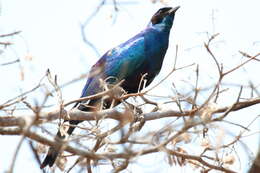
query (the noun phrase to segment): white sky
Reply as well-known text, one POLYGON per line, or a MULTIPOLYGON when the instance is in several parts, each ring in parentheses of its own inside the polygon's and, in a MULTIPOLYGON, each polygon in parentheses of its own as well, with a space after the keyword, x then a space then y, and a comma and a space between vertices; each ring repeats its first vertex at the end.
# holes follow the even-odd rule
MULTIPOLYGON (((53 74, 57 74, 61 84, 89 71, 90 66, 99 58, 94 52, 82 42, 80 33, 79 24, 85 20, 95 9, 99 1, 73 0, 47 0, 43 1, 29 0, 1 0, 0 33, 3 34, 18 30, 23 32, 12 41, 16 44, 10 48, 11 51, 1 56, 0 63, 6 62, 20 57, 25 71, 25 80, 20 82, 19 73, 16 65, 5 67, 0 67, 0 78, 5 80, 5 86, 1 85, 1 93, 0 104, 5 100, 31 88, 36 85, 48 67, 53 74), (32 61, 25 60, 27 55, 32 56, 32 61)), ((260 14, 260 0, 254 0, 177 0, 169 1, 169 6, 181 6, 176 15, 170 41, 170 45, 162 71, 156 80, 160 79, 167 74, 172 66, 175 53, 175 44, 179 45, 179 55, 178 62, 179 66, 195 63, 200 64, 202 74, 207 72, 207 77, 201 79, 201 86, 208 84, 208 79, 215 76, 214 64, 203 47, 203 42, 207 41, 207 34, 220 33, 214 46, 216 54, 227 70, 241 62, 241 55, 237 52, 241 50, 253 55, 260 51, 260 24, 259 20, 260 14)), ((108 0, 111 5, 105 5, 87 27, 86 36, 97 48, 100 54, 128 39, 145 28, 154 12, 164 5, 159 3, 153 4, 148 0, 130 0, 126 2, 136 2, 125 5, 119 5, 119 13, 114 24, 112 0, 108 0)), ((0 141, 5 141, 0 143, 0 172, 6 170, 9 166, 18 138, 0 136, 0 141)), ((259 85, 259 64, 254 63, 249 65, 237 75, 232 76, 232 82, 237 83, 245 82, 249 79, 259 85)), ((16 163, 15 172, 20 172, 19 170, 31 168, 29 172, 40 172, 30 153, 26 155, 27 149, 23 147, 16 163)), ((63 95, 65 100, 77 98, 80 94, 85 81, 83 80, 64 89, 63 95)), ((192 77, 192 73, 185 74, 181 72, 172 78, 181 87, 185 87, 181 80, 188 80, 192 77)), ((257 146, 257 139, 252 137, 251 150, 257 146)), ((138 167, 134 169, 141 172, 142 168, 138 167)), ((164 172, 173 171, 167 167, 164 172)), ((172 82, 166 82, 164 88, 172 82)), ((146 172, 153 172, 154 170, 147 169, 146 172)), ((242 164, 242 171, 247 166, 242 164)), ((162 93, 167 95, 167 91, 162 93)), ((158 170, 163 168, 158 166, 158 170)))

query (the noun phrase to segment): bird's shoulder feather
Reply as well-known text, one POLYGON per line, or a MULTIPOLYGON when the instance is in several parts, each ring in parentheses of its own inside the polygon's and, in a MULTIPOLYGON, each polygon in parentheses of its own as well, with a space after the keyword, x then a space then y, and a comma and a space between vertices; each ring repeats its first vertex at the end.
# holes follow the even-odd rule
POLYGON ((94 94, 100 92, 99 83, 99 79, 105 79, 112 76, 117 78, 117 80, 121 80, 132 74, 139 67, 140 67, 144 60, 144 45, 145 47, 144 38, 144 32, 141 32, 127 41, 114 48, 111 49, 104 54, 92 67, 89 74, 88 79, 82 93, 81 97, 94 94))
POLYGON ((104 59, 105 60, 100 60, 103 62, 101 66, 104 67, 102 72, 100 73, 104 73, 107 76, 112 76, 116 77, 120 80, 121 80, 129 75, 131 75, 134 71, 140 67, 145 60, 145 41, 144 34, 146 34, 142 32, 125 42, 114 48, 105 53, 105 55, 100 59, 104 59))

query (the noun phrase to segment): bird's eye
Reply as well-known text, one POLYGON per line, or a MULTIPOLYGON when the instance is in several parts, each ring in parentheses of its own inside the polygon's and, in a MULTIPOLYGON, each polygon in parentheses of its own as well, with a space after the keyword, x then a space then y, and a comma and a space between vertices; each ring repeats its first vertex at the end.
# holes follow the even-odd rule
POLYGON ((163 19, 168 13, 167 12, 171 9, 173 8, 169 7, 165 7, 160 9, 154 14, 154 15, 151 20, 152 24, 156 24, 161 22, 163 19))

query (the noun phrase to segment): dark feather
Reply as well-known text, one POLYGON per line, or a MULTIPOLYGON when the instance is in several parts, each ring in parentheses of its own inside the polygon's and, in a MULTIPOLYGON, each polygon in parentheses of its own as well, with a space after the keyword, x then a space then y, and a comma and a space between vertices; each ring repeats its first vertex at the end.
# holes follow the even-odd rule
MULTIPOLYGON (((89 96, 103 91, 103 87, 100 83, 100 79, 106 81, 109 85, 113 85, 120 81, 124 80, 121 86, 126 92, 131 93, 138 92, 139 86, 142 76, 146 74, 146 79, 147 81, 145 87, 149 85, 160 71, 161 69, 164 57, 168 48, 169 36, 170 30, 172 26, 174 18, 174 14, 179 7, 174 8, 166 7, 157 11, 152 17, 150 25, 144 30, 132 38, 107 52, 99 59, 95 65, 93 65, 90 71, 88 79, 82 91, 81 97, 89 96)), ((52 166, 57 158, 61 146, 59 144, 58 146, 50 148, 46 157, 41 166, 42 169, 47 165, 52 166)), ((96 99, 88 102, 82 102, 75 105, 79 110, 86 111, 93 111, 93 108, 87 107, 89 106, 94 107, 99 104, 100 100, 96 99)), ((56 136, 57 141, 64 139, 59 130, 56 136)), ((109 99, 105 101, 105 108, 110 107, 111 102, 109 99)), ((72 120, 68 122, 72 125, 76 125, 82 121, 76 121, 72 120)), ((76 127, 69 127, 67 134, 70 135, 76 127)), ((120 104, 115 102, 114 106, 120 104)))

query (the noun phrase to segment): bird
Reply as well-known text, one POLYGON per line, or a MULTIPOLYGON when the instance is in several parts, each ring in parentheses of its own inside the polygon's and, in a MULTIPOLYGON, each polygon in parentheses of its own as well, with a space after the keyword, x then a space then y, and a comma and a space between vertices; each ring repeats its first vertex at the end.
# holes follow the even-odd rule
MULTIPOLYGON (((120 86, 126 93, 137 93, 140 88, 140 82, 145 75, 146 82, 143 84, 142 89, 148 86, 160 72, 164 58, 168 48, 170 32, 175 18, 175 13, 181 6, 177 6, 175 7, 164 7, 159 9, 152 17, 146 28, 136 35, 125 42, 107 51, 91 68, 85 85, 82 91, 81 97, 89 96, 104 91, 104 87, 101 85, 101 81, 105 81, 108 84, 112 85, 116 84, 120 81, 123 81, 120 86)), ((46 156, 41 165, 41 169, 47 166, 52 167, 59 154, 60 147, 50 147, 46 156)), ((84 101, 76 103, 74 107, 82 111, 94 111, 95 107, 101 102, 101 98, 89 100, 88 102, 84 101)), ((76 125, 83 121, 77 120, 67 120, 71 126, 66 131, 67 135, 71 135, 74 130, 76 125)), ((59 130, 55 138, 57 140, 65 138, 65 135, 59 130)), ((113 102, 109 99, 104 102, 104 108, 109 108, 113 102)), ((114 103, 115 106, 121 103, 114 103)))

